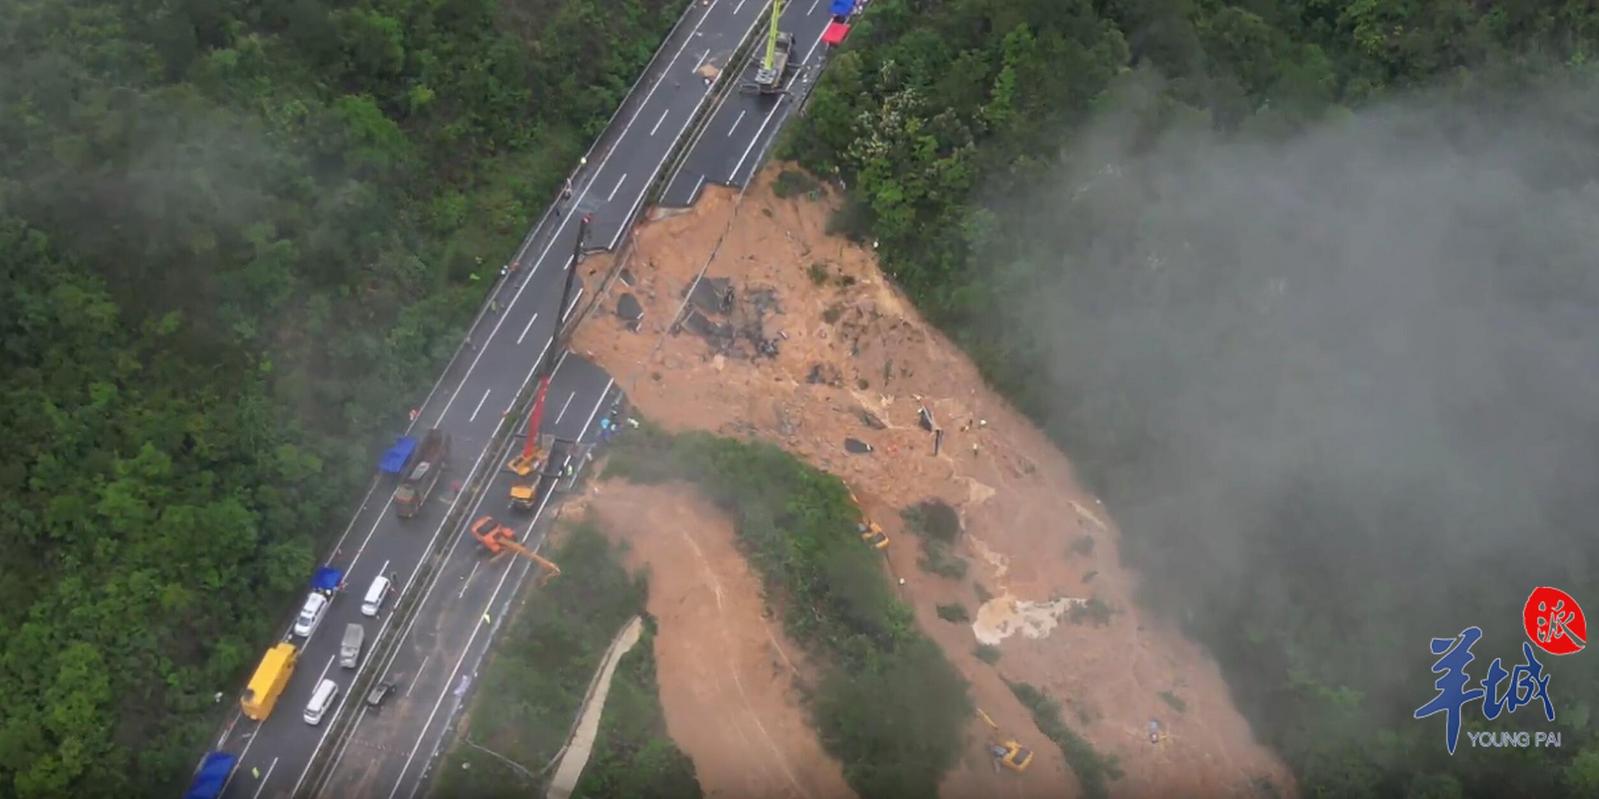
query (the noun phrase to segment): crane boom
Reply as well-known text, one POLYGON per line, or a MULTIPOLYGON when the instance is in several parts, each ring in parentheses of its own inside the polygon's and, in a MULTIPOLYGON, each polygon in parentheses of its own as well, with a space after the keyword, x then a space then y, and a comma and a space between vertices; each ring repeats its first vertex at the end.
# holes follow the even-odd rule
POLYGON ((546 374, 540 381, 528 425, 524 446, 519 456, 510 459, 506 464, 506 469, 521 478, 526 478, 535 472, 537 464, 541 457, 537 444, 544 404, 551 376, 546 374))
POLYGON ((533 408, 529 420, 523 452, 523 458, 531 458, 536 447, 537 436, 540 429, 543 411, 551 376, 547 374, 541 380, 537 391, 533 408))
POLYGON ((763 69, 768 71, 772 70, 774 65, 779 34, 779 24, 782 11, 782 0, 773 0, 769 29, 763 64, 763 69))

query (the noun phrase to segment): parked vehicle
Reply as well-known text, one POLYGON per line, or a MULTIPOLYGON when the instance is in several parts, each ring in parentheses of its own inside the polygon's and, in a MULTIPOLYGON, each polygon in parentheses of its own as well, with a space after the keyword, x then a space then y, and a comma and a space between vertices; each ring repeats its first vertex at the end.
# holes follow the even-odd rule
POLYGON ((345 668, 357 668, 364 640, 364 627, 358 623, 348 623, 341 643, 339 657, 341 666, 345 668))
POLYGON ((309 638, 318 626, 325 615, 328 607, 331 603, 327 596, 319 592, 313 591, 307 596, 293 627, 293 635, 302 638, 309 638))
POLYGON ((222 751, 212 751, 206 755, 184 795, 184 799, 218 799, 238 762, 238 756, 222 751))
POLYGON ((318 568, 312 582, 312 590, 303 604, 292 630, 292 636, 306 638, 311 636, 324 618, 333 598, 342 585, 342 571, 329 567, 318 568))
POLYGON ((393 691, 396 686, 394 682, 380 682, 371 689, 370 689, 366 697, 366 704, 370 707, 375 708, 379 707, 386 697, 393 691))
POLYGON ((397 515, 404 519, 414 517, 426 503, 447 467, 451 439, 449 435, 437 429, 432 429, 426 435, 410 469, 401 483, 395 490, 393 497, 397 515))
POLYGON ((363 599, 363 603, 360 610, 363 615, 369 617, 376 617, 381 609, 386 598, 392 587, 391 580, 387 577, 379 575, 372 582, 363 599))
POLYGON ((293 643, 283 642, 268 650, 251 678, 241 699, 241 709, 245 716, 258 721, 266 719, 270 714, 282 692, 288 683, 297 662, 299 651, 293 643))
POLYGON ((334 703, 340 692, 340 687, 331 679, 324 678, 317 686, 303 714, 303 720, 308 724, 315 726, 319 724, 326 712, 334 703))

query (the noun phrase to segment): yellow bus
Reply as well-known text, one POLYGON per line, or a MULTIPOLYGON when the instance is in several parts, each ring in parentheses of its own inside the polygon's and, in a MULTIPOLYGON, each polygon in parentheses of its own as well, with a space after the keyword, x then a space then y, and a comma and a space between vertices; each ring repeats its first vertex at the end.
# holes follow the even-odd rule
POLYGON ((261 722, 269 716, 292 675, 299 652, 292 643, 282 642, 269 649, 251 679, 241 699, 241 705, 244 715, 261 722))

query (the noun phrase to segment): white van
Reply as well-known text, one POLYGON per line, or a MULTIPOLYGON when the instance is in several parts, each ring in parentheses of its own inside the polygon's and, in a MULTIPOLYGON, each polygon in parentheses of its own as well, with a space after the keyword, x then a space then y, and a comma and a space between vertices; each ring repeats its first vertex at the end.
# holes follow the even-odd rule
POLYGON ((367 617, 375 617, 381 608, 385 599, 391 588, 391 582, 387 577, 380 575, 375 577, 364 597, 360 612, 367 617))
POLYGON ((330 603, 329 598, 321 592, 313 591, 307 597, 293 627, 293 636, 309 638, 320 624, 330 603))
POLYGON ((339 686, 331 679, 323 679, 316 688, 303 714, 303 718, 306 723, 314 726, 319 724, 327 710, 332 706, 340 691, 339 686))

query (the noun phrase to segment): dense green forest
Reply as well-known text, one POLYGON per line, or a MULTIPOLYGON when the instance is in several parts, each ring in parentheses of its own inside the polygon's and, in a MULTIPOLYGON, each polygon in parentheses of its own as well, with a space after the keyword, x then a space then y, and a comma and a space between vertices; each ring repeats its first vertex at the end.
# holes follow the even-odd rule
POLYGON ((496 271, 620 100, 683 6, 682 0, 212 0, 202 1, 0 0, 0 399, 0 739, 0 797, 139 796, 183 781, 226 705, 362 489, 377 446, 435 379, 496 271))
POLYGON ((1591 232, 1599 165, 1594 136, 1599 90, 1586 60, 1599 49, 1599 13, 1589 3, 1474 3, 1461 0, 875 0, 829 67, 783 152, 849 188, 835 228, 879 243, 884 264, 927 314, 973 354, 989 379, 1052 434, 1114 508, 1124 529, 1123 557, 1146 573, 1147 599, 1180 620, 1216 653, 1259 737, 1289 759, 1308 797, 1599 796, 1599 747, 1589 726, 1599 705, 1599 667, 1590 654, 1543 658, 1560 717, 1553 725, 1529 710, 1490 724, 1468 707, 1466 729, 1563 729, 1561 749, 1444 752, 1441 718, 1410 718, 1434 694, 1427 640, 1478 623, 1487 631, 1470 676, 1481 680, 1493 656, 1519 663, 1520 605, 1535 584, 1563 585, 1592 609, 1599 601, 1593 482, 1599 473, 1599 364, 1593 355, 1599 294, 1591 232))

